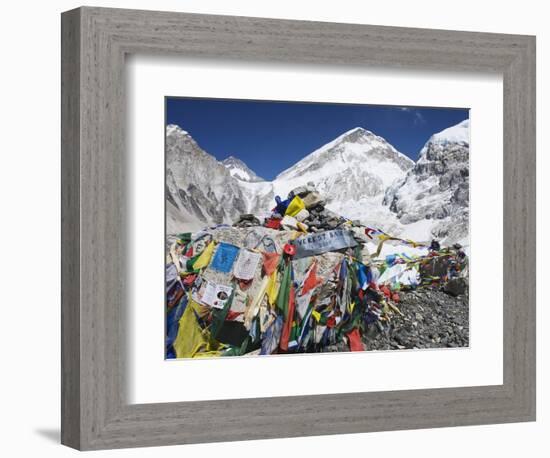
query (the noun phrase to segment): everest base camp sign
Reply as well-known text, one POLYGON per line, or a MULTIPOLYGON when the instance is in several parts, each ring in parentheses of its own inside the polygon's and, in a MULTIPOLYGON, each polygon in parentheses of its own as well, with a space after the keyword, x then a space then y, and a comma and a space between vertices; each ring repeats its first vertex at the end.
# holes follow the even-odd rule
POLYGON ((351 247, 355 247, 357 244, 353 236, 349 231, 342 229, 335 229, 327 231, 299 237, 293 243, 297 249, 293 259, 297 259, 317 255, 331 251, 335 251, 351 247))

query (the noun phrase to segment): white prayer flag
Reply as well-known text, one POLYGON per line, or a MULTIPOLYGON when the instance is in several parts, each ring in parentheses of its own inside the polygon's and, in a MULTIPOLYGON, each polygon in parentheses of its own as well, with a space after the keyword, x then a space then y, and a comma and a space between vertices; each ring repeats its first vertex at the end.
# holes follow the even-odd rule
POLYGON ((236 278, 243 280, 249 280, 253 278, 261 258, 261 254, 250 251, 249 250, 241 249, 237 260, 234 266, 233 273, 236 278))

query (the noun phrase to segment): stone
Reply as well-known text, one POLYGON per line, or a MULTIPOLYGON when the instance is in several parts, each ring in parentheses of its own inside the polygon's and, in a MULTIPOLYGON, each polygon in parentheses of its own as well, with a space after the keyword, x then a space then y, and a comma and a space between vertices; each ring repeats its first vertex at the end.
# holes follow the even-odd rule
POLYGON ((307 209, 302 209, 293 217, 295 217, 297 221, 302 222, 306 220, 309 216, 309 213, 307 209))
POLYGON ((281 224, 281 226, 284 228, 288 230, 297 230, 298 228, 298 221, 294 217, 287 215, 282 219, 281 224))
POLYGON ((233 226, 240 227, 245 227, 260 226, 261 224, 260 220, 255 216, 252 214, 241 214, 238 220, 234 224, 233 226))
POLYGON ((305 205, 306 209, 314 208, 315 207, 316 208, 320 206, 324 206, 324 200, 323 200, 318 192, 314 191, 315 192, 310 192, 302 197, 303 196, 300 196, 305 205))
POLYGON ((459 296, 464 294, 467 288, 467 284, 464 278, 458 277, 460 278, 455 278, 450 280, 444 285, 443 290, 448 294, 455 297, 459 296))
POLYGON ((299 186, 291 190, 289 194, 288 193, 288 198, 291 199, 295 196, 303 197, 313 192, 315 192, 315 188, 313 186, 307 185, 305 186, 299 186))

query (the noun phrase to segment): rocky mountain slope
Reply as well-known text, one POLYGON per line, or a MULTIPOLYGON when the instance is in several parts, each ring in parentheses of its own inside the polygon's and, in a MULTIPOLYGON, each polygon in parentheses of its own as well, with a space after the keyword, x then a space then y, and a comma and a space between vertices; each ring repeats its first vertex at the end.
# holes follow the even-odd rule
POLYGON ((405 177, 399 180, 387 189, 384 202, 397 216, 404 226, 428 220, 432 222, 430 231, 434 237, 464 242, 468 232, 469 204, 469 120, 465 120, 457 125, 444 130, 432 136, 421 150, 419 158, 414 167, 410 169, 405 177))
POLYGON ((202 149, 188 133, 176 125, 168 125, 166 133, 166 187, 167 233, 181 232, 183 230, 197 230, 208 224, 216 224, 233 221, 239 214, 248 212, 247 203, 239 182, 231 175, 230 170, 202 149))
POLYGON ((190 135, 174 124, 167 127, 167 233, 196 230, 209 224, 232 223, 243 213, 253 213, 260 217, 266 215, 272 207, 275 194, 285 198, 291 189, 311 182, 327 200, 327 208, 351 219, 359 219, 364 224, 378 227, 393 234, 424 241, 436 237, 447 242, 464 241, 468 232, 468 169, 469 123, 466 121, 431 137, 422 150, 419 159, 416 163, 398 151, 386 140, 365 129, 358 127, 345 133, 308 155, 280 174, 271 182, 263 180, 239 159, 232 157, 220 162, 200 148, 190 135))

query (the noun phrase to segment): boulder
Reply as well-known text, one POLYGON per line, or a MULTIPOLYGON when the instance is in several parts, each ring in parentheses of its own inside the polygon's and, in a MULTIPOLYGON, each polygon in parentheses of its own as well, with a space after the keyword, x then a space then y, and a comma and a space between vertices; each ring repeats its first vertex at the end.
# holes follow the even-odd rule
POLYGON ((307 195, 299 196, 301 197, 306 209, 315 208, 313 207, 323 206, 325 202, 321 197, 319 193, 315 191, 305 194, 307 195))
POLYGON ((262 225, 260 221, 257 217, 252 214, 241 214, 239 218, 233 225, 233 226, 240 227, 249 227, 262 225))
POLYGON ((288 198, 291 199, 295 196, 303 197, 304 196, 315 191, 315 187, 308 185, 304 185, 306 186, 299 186, 290 191, 289 195, 288 193, 288 198))
POLYGON ((455 297, 462 295, 466 292, 468 286, 465 278, 460 277, 456 278, 450 280, 444 285, 443 290, 448 294, 455 297))

